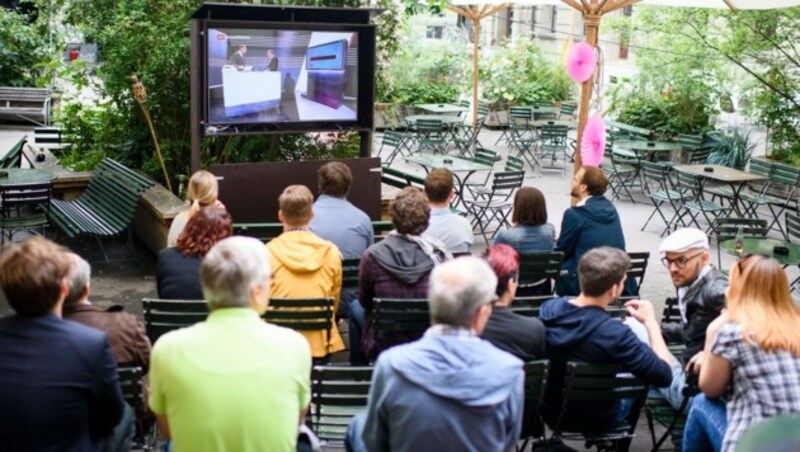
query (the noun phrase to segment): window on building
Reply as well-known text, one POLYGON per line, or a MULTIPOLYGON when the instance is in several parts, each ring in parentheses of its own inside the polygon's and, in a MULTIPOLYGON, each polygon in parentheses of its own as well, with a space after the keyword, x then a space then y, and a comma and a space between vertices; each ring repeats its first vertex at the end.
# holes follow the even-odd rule
POLYGON ((513 30, 514 13, 514 9, 510 7, 507 9, 506 18, 506 25, 504 35, 505 39, 511 39, 513 30))
POLYGON ((426 29, 426 38, 431 39, 442 39, 443 32, 444 28, 443 26, 433 26, 429 25, 426 29))
POLYGON ((632 15, 633 11, 633 6, 631 5, 627 6, 626 5, 623 9, 623 15, 629 17, 632 15))
POLYGON ((556 33, 557 29, 557 15, 558 7, 556 6, 551 6, 551 12, 550 29, 551 33, 556 33))

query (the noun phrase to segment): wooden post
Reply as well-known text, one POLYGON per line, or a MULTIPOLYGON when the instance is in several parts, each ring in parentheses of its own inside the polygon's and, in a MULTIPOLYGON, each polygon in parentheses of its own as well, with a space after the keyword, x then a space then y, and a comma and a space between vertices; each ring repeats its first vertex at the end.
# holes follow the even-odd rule
MULTIPOLYGON (((594 81, 596 74, 581 85, 581 96, 579 108, 579 114, 577 142, 574 164, 574 173, 577 173, 582 165, 581 157, 580 155, 582 138, 585 125, 588 119, 589 109, 594 81)), ((597 15, 584 13, 584 18, 587 30, 586 42, 593 47, 597 47, 598 37, 598 32, 601 16, 597 15)))

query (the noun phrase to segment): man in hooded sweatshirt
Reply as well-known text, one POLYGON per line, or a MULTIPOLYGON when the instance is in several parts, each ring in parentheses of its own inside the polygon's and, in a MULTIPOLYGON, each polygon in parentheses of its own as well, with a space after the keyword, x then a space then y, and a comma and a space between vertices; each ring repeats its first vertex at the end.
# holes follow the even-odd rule
POLYGON ((390 207, 390 212, 394 229, 387 238, 367 249, 361 258, 359 272, 359 298, 351 303, 349 322, 352 365, 365 365, 375 360, 380 352, 394 345, 419 339, 419 334, 394 333, 390 335, 377 334, 372 314, 374 298, 399 298, 404 299, 423 298, 427 296, 429 275, 435 265, 450 258, 443 243, 436 239, 422 234, 429 227, 430 209, 427 196, 419 188, 406 187, 397 194, 390 207))
MULTIPOLYGON (((321 238, 309 230, 309 224, 313 216, 313 196, 309 189, 302 185, 291 185, 285 189, 279 198, 279 208, 278 217, 284 228, 284 232, 267 244, 270 254, 270 262, 273 273, 270 294, 270 298, 317 298, 332 297, 334 301, 334 312, 336 312, 340 299, 342 276, 341 256, 337 247, 331 242, 321 238)), ((332 353, 344 350, 344 344, 340 336, 336 323, 332 323, 330 338, 322 331, 303 331, 302 333, 310 343, 313 358, 324 358, 332 353)))
MULTIPOLYGON (((625 251, 625 241, 619 215, 612 203, 604 195, 608 186, 608 179, 600 168, 584 165, 574 176, 572 182, 571 195, 579 200, 577 204, 564 212, 555 251, 564 252, 562 268, 567 273, 559 277, 556 286, 556 293, 561 296, 578 295, 580 291, 577 272, 578 262, 587 251, 600 246, 609 246, 625 251)), ((630 279, 623 294, 633 294, 636 282, 630 279)))
POLYGON ((487 262, 475 257, 462 257, 438 266, 432 271, 428 299, 433 324, 420 340, 392 348, 381 355, 375 365, 367 410, 354 418, 349 428, 347 442, 348 450, 363 451, 393 451, 398 452, 424 450, 449 451, 513 451, 520 434, 524 399, 522 361, 479 337, 491 313, 497 279, 487 262))
MULTIPOLYGON (((578 269, 581 292, 579 296, 557 298, 542 305, 539 317, 545 325, 546 353, 551 362, 546 392, 541 412, 545 421, 551 425, 558 417, 561 404, 565 364, 569 361, 597 364, 617 364, 649 385, 657 387, 668 387, 672 379, 671 363, 673 358, 664 341, 652 304, 645 300, 633 300, 625 304, 629 314, 632 318, 625 322, 642 323, 648 339, 637 337, 632 328, 641 328, 641 325, 628 325, 610 316, 605 310, 621 293, 630 260, 624 251, 609 247, 599 247, 588 252, 581 258, 578 269)), ((623 403, 571 403, 561 424, 567 431, 602 432, 622 422, 632 414, 630 401, 623 403)))

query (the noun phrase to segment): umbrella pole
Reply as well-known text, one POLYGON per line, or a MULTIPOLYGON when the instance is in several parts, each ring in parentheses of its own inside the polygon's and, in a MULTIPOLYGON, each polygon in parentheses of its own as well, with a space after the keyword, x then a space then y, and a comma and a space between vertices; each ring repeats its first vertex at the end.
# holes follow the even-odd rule
MULTIPOLYGON (((598 75, 596 74, 581 85, 581 96, 579 108, 579 118, 576 151, 574 161, 574 173, 578 172, 582 165, 581 156, 581 144, 584 128, 588 119, 589 109, 594 79, 598 75)), ((601 16, 585 14, 584 18, 587 30, 586 42, 596 48, 598 41, 598 32, 601 16)), ((573 205, 575 202, 575 198, 573 198, 573 205)))

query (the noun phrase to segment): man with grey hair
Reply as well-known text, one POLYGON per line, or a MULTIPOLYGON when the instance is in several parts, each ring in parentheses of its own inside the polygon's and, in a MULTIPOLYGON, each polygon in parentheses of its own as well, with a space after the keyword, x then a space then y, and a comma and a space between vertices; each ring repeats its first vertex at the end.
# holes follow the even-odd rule
POLYGON ((260 317, 268 306, 271 271, 267 249, 256 238, 232 237, 218 242, 204 257, 200 269, 203 292, 211 312, 206 321, 161 336, 153 348, 149 405, 157 417, 161 433, 172 440, 174 450, 235 450, 240 451, 295 450, 298 430, 310 401, 310 377, 311 355, 308 343, 302 335, 291 330, 266 323, 260 317))
POLYGON ((347 445, 349 450, 370 450, 413 451, 421 445, 430 450, 513 450, 520 433, 524 398, 523 389, 524 374, 521 361, 479 337, 491 313, 498 278, 484 260, 474 257, 463 257, 439 265, 432 271, 428 299, 433 324, 420 340, 388 349, 380 355, 375 366, 367 411, 353 419, 348 432, 347 445))

